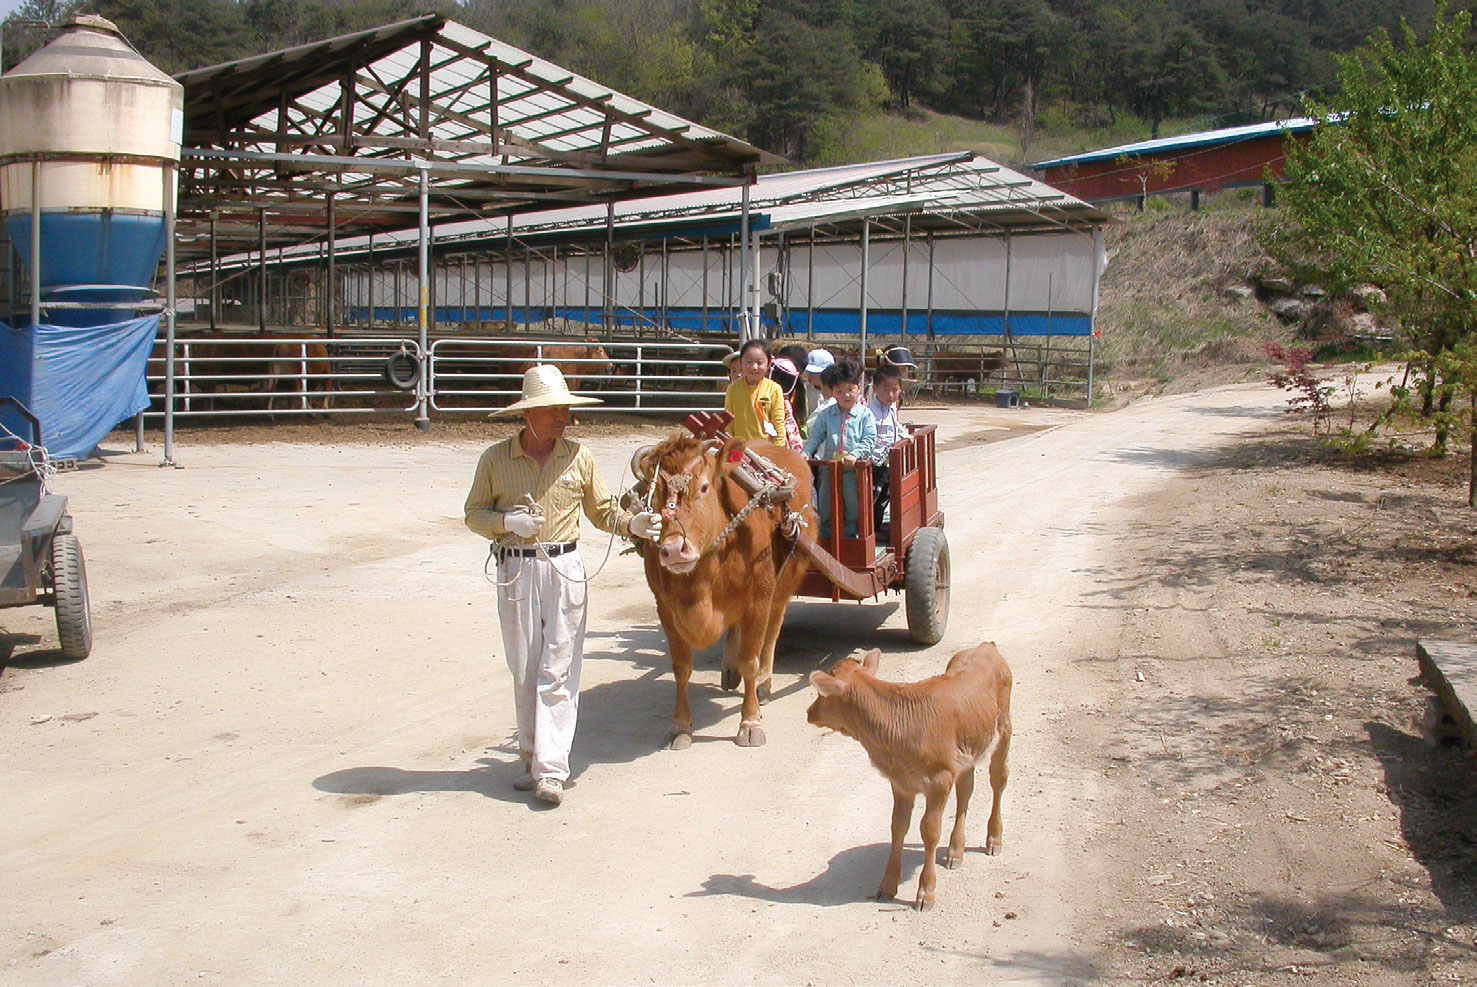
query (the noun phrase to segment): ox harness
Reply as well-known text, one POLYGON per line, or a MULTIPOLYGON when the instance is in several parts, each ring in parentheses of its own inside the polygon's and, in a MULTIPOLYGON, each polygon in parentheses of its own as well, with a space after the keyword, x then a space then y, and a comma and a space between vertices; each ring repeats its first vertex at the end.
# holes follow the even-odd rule
MULTIPOLYGON (((808 524, 801 513, 790 508, 787 503, 793 497, 796 483, 795 477, 772 462, 745 448, 730 475, 750 496, 748 503, 730 517, 724 528, 699 554, 699 558, 705 557, 724 543, 754 512, 776 506, 784 507, 784 512, 779 521, 779 531, 788 539, 795 541, 808 524)), ((681 525, 676 517, 677 499, 687 492, 694 478, 691 463, 687 468, 674 474, 657 467, 657 474, 666 486, 667 501, 660 513, 664 521, 681 525)), ((720 414, 702 413, 689 416, 685 423, 688 429, 701 439, 720 442, 729 438, 722 429, 733 419, 725 412, 720 414)), ((647 495, 648 510, 657 484, 652 483, 647 495)))

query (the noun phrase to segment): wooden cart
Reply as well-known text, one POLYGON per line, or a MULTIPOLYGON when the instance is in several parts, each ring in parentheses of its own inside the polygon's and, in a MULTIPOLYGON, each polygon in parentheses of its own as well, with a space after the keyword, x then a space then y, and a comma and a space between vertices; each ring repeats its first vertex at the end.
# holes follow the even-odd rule
MULTIPOLYGON (((825 539, 815 531, 799 538, 796 548, 813 563, 799 589, 800 596, 834 601, 874 599, 889 591, 904 593, 909 634, 916 641, 929 645, 942 641, 947 625, 949 605, 950 561, 943 514, 939 509, 935 452, 936 426, 928 425, 910 426, 911 435, 889 450, 889 516, 878 531, 872 508, 872 463, 860 460, 854 467, 859 500, 856 537, 844 537, 844 525, 833 522, 825 539)), ((843 518, 841 474, 845 471, 836 461, 810 461, 817 478, 829 474, 830 518, 843 518)), ((699 438, 721 437, 731 418, 726 412, 690 415, 685 426, 699 438)))

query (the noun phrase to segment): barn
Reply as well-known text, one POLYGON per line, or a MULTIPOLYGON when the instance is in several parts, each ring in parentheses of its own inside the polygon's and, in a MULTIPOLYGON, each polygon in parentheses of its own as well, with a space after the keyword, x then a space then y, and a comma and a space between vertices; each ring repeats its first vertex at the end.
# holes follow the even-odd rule
MULTIPOLYGON (((759 175, 752 186, 705 189, 643 199, 439 225, 432 232, 428 312, 434 336, 561 326, 610 338, 730 340, 756 334, 823 340, 863 349, 883 341, 914 345, 926 361, 935 347, 989 347, 1012 355, 989 364, 1030 365, 1039 384, 1044 356, 1071 363, 1078 380, 1089 379, 1097 286, 1104 264, 1100 230, 1109 217, 1083 201, 968 151, 759 175)), ((396 329, 413 323, 418 312, 417 242, 413 231, 338 240, 331 281, 318 244, 283 249, 254 272, 260 256, 240 255, 221 262, 216 277, 229 284, 239 276, 241 302, 251 305, 253 278, 296 275, 319 290, 330 282, 332 301, 318 298, 317 313, 339 312, 341 330, 396 329)))
POLYGON ((1305 139, 1317 121, 1304 117, 1185 134, 1112 147, 1035 163, 1027 166, 1040 180, 1080 198, 1098 204, 1155 195, 1188 193, 1192 208, 1197 208, 1201 195, 1239 187, 1261 186, 1265 204, 1271 204, 1273 184, 1283 177, 1287 141, 1305 139))

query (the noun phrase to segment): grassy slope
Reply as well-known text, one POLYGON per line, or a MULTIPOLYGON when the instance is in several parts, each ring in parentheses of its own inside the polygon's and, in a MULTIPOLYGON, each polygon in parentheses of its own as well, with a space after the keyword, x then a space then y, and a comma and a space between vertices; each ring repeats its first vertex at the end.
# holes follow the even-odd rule
POLYGON ((1160 384, 1220 366, 1232 370, 1230 376, 1264 362, 1262 346, 1269 340, 1287 342, 1293 333, 1255 300, 1235 300, 1224 294, 1227 285, 1242 284, 1270 263, 1254 238, 1257 229, 1269 216, 1260 209, 1242 206, 1231 196, 1193 214, 1181 208, 1152 209, 1144 214, 1119 214, 1122 221, 1107 230, 1108 265, 1100 289, 1101 360, 1105 376, 1111 379, 1146 378, 1160 384))
MULTIPOLYGON (((814 166, 886 159, 969 149, 1008 167, 1019 169, 1026 163, 1149 138, 1149 125, 1129 116, 1121 117, 1116 127, 1086 130, 1045 115, 1026 148, 1022 148, 1022 134, 1018 125, 993 123, 916 108, 905 111, 885 110, 866 115, 853 122, 812 162, 814 166)), ((1177 133, 1194 127, 1166 120, 1161 129, 1162 134, 1177 133)))

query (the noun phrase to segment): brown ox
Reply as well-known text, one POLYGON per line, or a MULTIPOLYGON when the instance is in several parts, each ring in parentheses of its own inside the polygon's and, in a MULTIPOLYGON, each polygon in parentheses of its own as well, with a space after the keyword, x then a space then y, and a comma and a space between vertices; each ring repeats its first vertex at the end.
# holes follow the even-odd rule
POLYGON ((266 388, 271 394, 268 400, 268 410, 276 410, 280 398, 285 409, 303 406, 327 410, 331 407, 334 380, 332 360, 327 344, 320 342, 306 342, 300 343, 278 342, 269 347, 266 388))
POLYGON ((498 349, 494 358, 490 362, 496 365, 495 373, 520 377, 530 368, 538 364, 550 364, 557 367, 564 376, 571 390, 592 389, 614 374, 614 366, 608 353, 598 341, 588 337, 581 343, 536 343, 520 344, 498 349))
POLYGON ((926 379, 930 386, 951 385, 964 385, 971 380, 982 390, 985 380, 999 372, 1004 365, 1004 355, 1000 352, 937 349, 927 356, 915 357, 921 364, 917 375, 926 379))
MULTIPOLYGON (((175 360, 176 392, 188 407, 200 402, 240 409, 261 401, 253 395, 266 395, 265 411, 302 405, 325 409, 331 405, 332 357, 323 342, 287 342, 252 334, 183 335, 177 339, 175 360)), ((165 343, 157 339, 151 352, 149 373, 161 379, 150 384, 151 393, 161 397, 164 389, 165 343)))
POLYGON ((961 865, 965 849, 965 823, 977 763, 988 759, 993 800, 984 852, 993 856, 1002 849, 1001 799, 1008 775, 1007 758, 1011 734, 1010 709, 1011 671, 993 643, 987 642, 955 654, 943 674, 913 684, 893 683, 874 678, 881 653, 873 649, 862 661, 843 660, 828 674, 817 671, 810 678, 820 694, 808 710, 808 722, 849 735, 862 744, 874 766, 891 782, 894 798, 891 853, 876 897, 886 900, 896 897, 900 880, 902 848, 918 793, 925 795, 926 807, 920 826, 925 859, 915 904, 920 911, 933 907, 936 878, 935 854, 941 831, 941 819, 951 786, 956 792, 956 816, 945 863, 950 870, 961 865))
POLYGON ((643 545, 645 574, 656 600, 660 620, 668 641, 676 685, 676 703, 668 747, 682 750, 690 745, 692 727, 688 691, 695 649, 707 648, 726 635, 724 669, 736 668, 743 681, 742 718, 735 742, 741 746, 759 746, 766 740, 760 724, 759 696, 768 694, 776 643, 787 605, 809 567, 808 561, 780 531, 788 509, 797 512, 811 531, 815 530, 811 474, 801 454, 765 443, 755 443, 753 451, 792 476, 794 492, 787 505, 757 507, 735 523, 752 500, 731 474, 747 443, 731 439, 722 443, 676 434, 640 456, 639 473, 652 484, 651 506, 663 515, 663 530, 657 545, 643 545))

